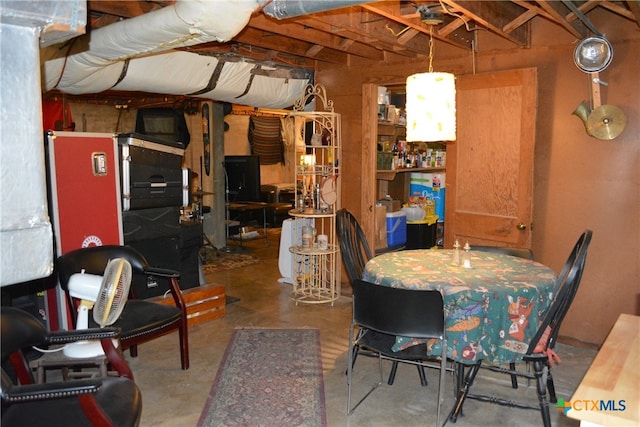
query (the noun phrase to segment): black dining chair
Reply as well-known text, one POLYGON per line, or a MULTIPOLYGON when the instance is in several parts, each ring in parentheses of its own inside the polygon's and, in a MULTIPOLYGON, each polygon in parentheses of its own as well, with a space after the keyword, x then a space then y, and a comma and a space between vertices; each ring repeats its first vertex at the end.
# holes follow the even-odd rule
MULTIPOLYGON (((342 259, 351 285, 357 280, 362 279, 365 265, 372 257, 372 252, 368 243, 365 235, 356 217, 349 210, 342 208, 336 213, 336 222, 337 234, 341 252, 342 259)), ((394 360, 388 379, 388 384, 393 385, 398 366, 398 362, 394 360)), ((417 366, 421 383, 424 387, 428 384, 424 370, 421 366, 417 366)), ((354 349, 354 363, 359 351, 357 345, 354 349)))
POLYGON ((348 412, 349 416, 383 381, 382 360, 386 359, 396 362, 410 363, 422 367, 439 367, 439 383, 437 405, 436 424, 439 425, 441 400, 443 393, 447 368, 444 307, 441 292, 434 290, 415 290, 388 287, 357 279, 353 284, 353 319, 350 327, 348 373, 348 412), (374 353, 379 359, 379 379, 365 395, 353 407, 351 406, 355 347, 374 353), (426 341, 432 339, 439 340, 442 346, 440 355, 427 355, 427 342, 398 351, 393 350, 396 336, 403 336, 426 341), (436 359, 440 359, 438 364, 432 363, 436 359))
POLYGON ((482 360, 471 366, 465 377, 463 385, 459 387, 456 402, 448 417, 452 422, 456 422, 457 418, 461 413, 463 405, 466 399, 473 399, 505 406, 526 409, 540 410, 544 427, 551 427, 549 403, 556 403, 557 399, 551 369, 552 365, 559 361, 554 349, 561 324, 577 292, 585 266, 588 248, 592 237, 592 230, 585 230, 574 246, 556 282, 553 301, 545 313, 536 333, 530 341, 522 361, 533 364, 534 373, 513 369, 507 369, 490 365, 482 366, 482 360), (538 399, 537 405, 524 401, 519 401, 488 395, 472 394, 470 390, 481 367, 500 373, 535 380, 538 399))
POLYGON ((139 424, 142 407, 142 399, 140 391, 134 382, 132 373, 121 352, 114 345, 112 340, 119 338, 120 330, 112 327, 92 329, 49 332, 41 322, 28 312, 14 307, 1 307, 0 314, 2 365, 0 395, 2 403, 1 420, 2 427, 19 426, 47 426, 56 427, 79 426, 112 426, 133 427, 139 424), (40 349, 52 350, 52 346, 59 346, 85 340, 100 340, 113 374, 108 377, 49 382, 37 385, 27 362, 35 354, 34 346, 40 349))
POLYGON ((338 211, 336 215, 336 224, 338 239, 344 264, 350 283, 362 278, 365 265, 372 257, 372 252, 368 243, 365 235, 356 217, 348 210, 344 208, 338 211))

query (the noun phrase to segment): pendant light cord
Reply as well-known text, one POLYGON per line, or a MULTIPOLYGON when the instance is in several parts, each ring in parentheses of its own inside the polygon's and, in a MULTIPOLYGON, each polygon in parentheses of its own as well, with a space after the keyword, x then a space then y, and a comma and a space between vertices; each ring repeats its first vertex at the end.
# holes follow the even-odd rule
POLYGON ((431 73, 433 72, 432 62, 433 58, 434 43, 433 40, 433 25, 430 25, 430 29, 429 34, 430 38, 429 39, 429 63, 428 72, 431 73))

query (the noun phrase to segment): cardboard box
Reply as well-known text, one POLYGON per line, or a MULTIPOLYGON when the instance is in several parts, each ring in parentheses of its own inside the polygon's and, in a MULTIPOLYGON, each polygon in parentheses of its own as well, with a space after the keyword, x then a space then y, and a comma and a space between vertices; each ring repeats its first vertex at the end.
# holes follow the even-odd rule
POLYGON ((392 247, 401 246, 405 244, 407 240, 407 230, 406 213, 402 211, 386 213, 387 233, 387 241, 388 247, 392 247))
MULTIPOLYGON (((183 297, 187 306, 187 312, 188 326, 198 325, 207 321, 223 317, 226 313, 226 305, 225 290, 223 286, 215 285, 204 285, 182 291, 183 297)), ((170 295, 165 297, 158 297, 150 298, 151 301, 174 305, 173 299, 170 295)))
POLYGON ((375 237, 374 250, 383 249, 387 248, 387 237, 386 218, 387 210, 386 206, 377 203, 375 211, 375 237))
POLYGON ((382 199, 381 199, 376 202, 385 206, 388 213, 392 212, 396 212, 400 210, 401 208, 401 204, 400 200, 382 199))

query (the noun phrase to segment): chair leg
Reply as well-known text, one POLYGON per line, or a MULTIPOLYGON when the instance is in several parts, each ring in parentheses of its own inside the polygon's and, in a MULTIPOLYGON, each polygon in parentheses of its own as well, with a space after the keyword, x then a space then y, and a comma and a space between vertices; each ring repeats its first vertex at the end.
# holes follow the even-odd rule
POLYGON ((424 368, 422 365, 417 365, 417 367, 421 383, 422 386, 424 387, 428 386, 428 384, 424 368))
POLYGON ((179 331, 180 352, 181 362, 181 367, 184 371, 189 369, 189 356, 188 333, 188 325, 186 321, 180 326, 179 331))
POLYGON ((351 415, 364 400, 378 387, 383 383, 382 357, 378 357, 378 363, 379 377, 377 383, 373 385, 370 389, 353 407, 351 406, 353 371, 355 360, 353 360, 354 354, 353 347, 354 349, 354 331, 352 326, 350 330, 349 346, 350 348, 348 359, 347 374, 348 389, 347 410, 347 415, 351 415))
MULTIPOLYGON (((439 427, 440 425, 440 420, 442 401, 444 393, 445 378, 447 361, 446 354, 447 354, 446 343, 444 336, 443 335, 442 344, 442 351, 440 363, 440 372, 438 388, 437 402, 437 406, 436 425, 439 427)), ((446 419, 445 422, 446 425, 446 419)))
POLYGON ((457 397, 460 391, 464 385, 465 371, 465 365, 461 363, 457 362, 456 361, 455 377, 454 398, 458 398, 457 397))
MULTIPOLYGON (((390 371, 387 383, 389 385, 393 385, 397 371, 399 361, 393 361, 391 371, 390 371)), ((418 372, 420 380, 422 386, 428 386, 428 384, 423 366, 419 365, 416 365, 418 372)))
POLYGON ((471 366, 466 376, 463 387, 460 390, 456 399, 456 402, 449 415, 448 419, 455 423, 459 414, 461 413, 463 405, 470 388, 471 387, 480 368, 482 361, 478 361, 477 363, 471 366))
POLYGON ((538 360, 533 363, 534 365, 534 374, 536 378, 536 383, 538 398, 540 406, 540 409, 544 427, 551 427, 550 415, 549 410, 549 403, 547 399, 546 392, 546 385, 543 377, 544 363, 538 360))
MULTIPOLYGON (((511 374, 511 382, 513 390, 518 388, 518 382, 517 377, 515 374, 511 374)), ((513 362, 509 363, 509 365, 510 371, 515 371, 516 369, 515 363, 513 362)))
POLYGON ((549 402, 553 404, 557 404, 557 398, 556 394, 555 387, 550 367, 547 367, 547 388, 549 395, 549 402))
POLYGON ((389 385, 393 385, 395 377, 397 371, 398 363, 397 361, 393 361, 392 364, 387 383, 389 385))
POLYGON ((133 345, 129 348, 130 355, 133 359, 134 358, 138 356, 138 350, 137 345, 133 345))
MULTIPOLYGON (((355 364, 358 354, 358 347, 356 346, 354 346, 353 350, 352 361, 351 363, 352 369, 355 364)), ((348 369, 345 370, 345 375, 348 375, 348 369)))

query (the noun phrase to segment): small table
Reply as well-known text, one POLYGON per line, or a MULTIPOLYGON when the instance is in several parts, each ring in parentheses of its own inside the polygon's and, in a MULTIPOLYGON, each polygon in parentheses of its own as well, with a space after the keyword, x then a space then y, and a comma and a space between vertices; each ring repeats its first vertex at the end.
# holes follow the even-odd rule
MULTIPOLYGON (((540 321, 551 302, 554 295, 556 276, 551 269, 535 261, 494 253, 471 251, 471 268, 451 265, 453 250, 427 249, 384 253, 369 260, 365 267, 363 279, 380 285, 413 289, 437 289, 443 294, 446 319, 447 356, 454 361, 471 365, 482 359, 497 365, 521 360, 528 347, 528 343, 537 330, 540 321)), ((400 350, 416 343, 406 338, 398 337, 395 349, 400 350)), ((439 354, 439 344, 433 347, 434 354, 439 354)))
MULTIPOLYGON (((230 212, 237 212, 238 214, 236 218, 229 220, 233 220, 237 221, 238 227, 238 235, 229 236, 229 239, 239 241, 241 246, 243 241, 258 239, 261 236, 243 236, 240 229, 250 222, 248 218, 252 212, 262 211, 263 221, 263 231, 265 244, 268 244, 268 239, 266 225, 266 210, 269 204, 262 202, 231 202, 227 207, 230 212)), ((231 227, 229 223, 227 227, 231 227)))
POLYGON ((640 425, 640 372, 638 368, 640 361, 640 317, 627 314, 621 314, 607 337, 581 382, 572 397, 570 402, 564 402, 565 412, 568 417, 580 420, 582 426, 635 426, 640 425))
POLYGON ((60 369, 62 373, 62 377, 64 381, 74 378, 87 378, 104 377, 108 375, 108 358, 104 355, 85 358, 72 358, 65 355, 60 346, 59 351, 55 351, 44 353, 40 358, 29 361, 29 368, 36 370, 36 383, 41 384, 46 382, 46 371, 49 369, 60 369))

